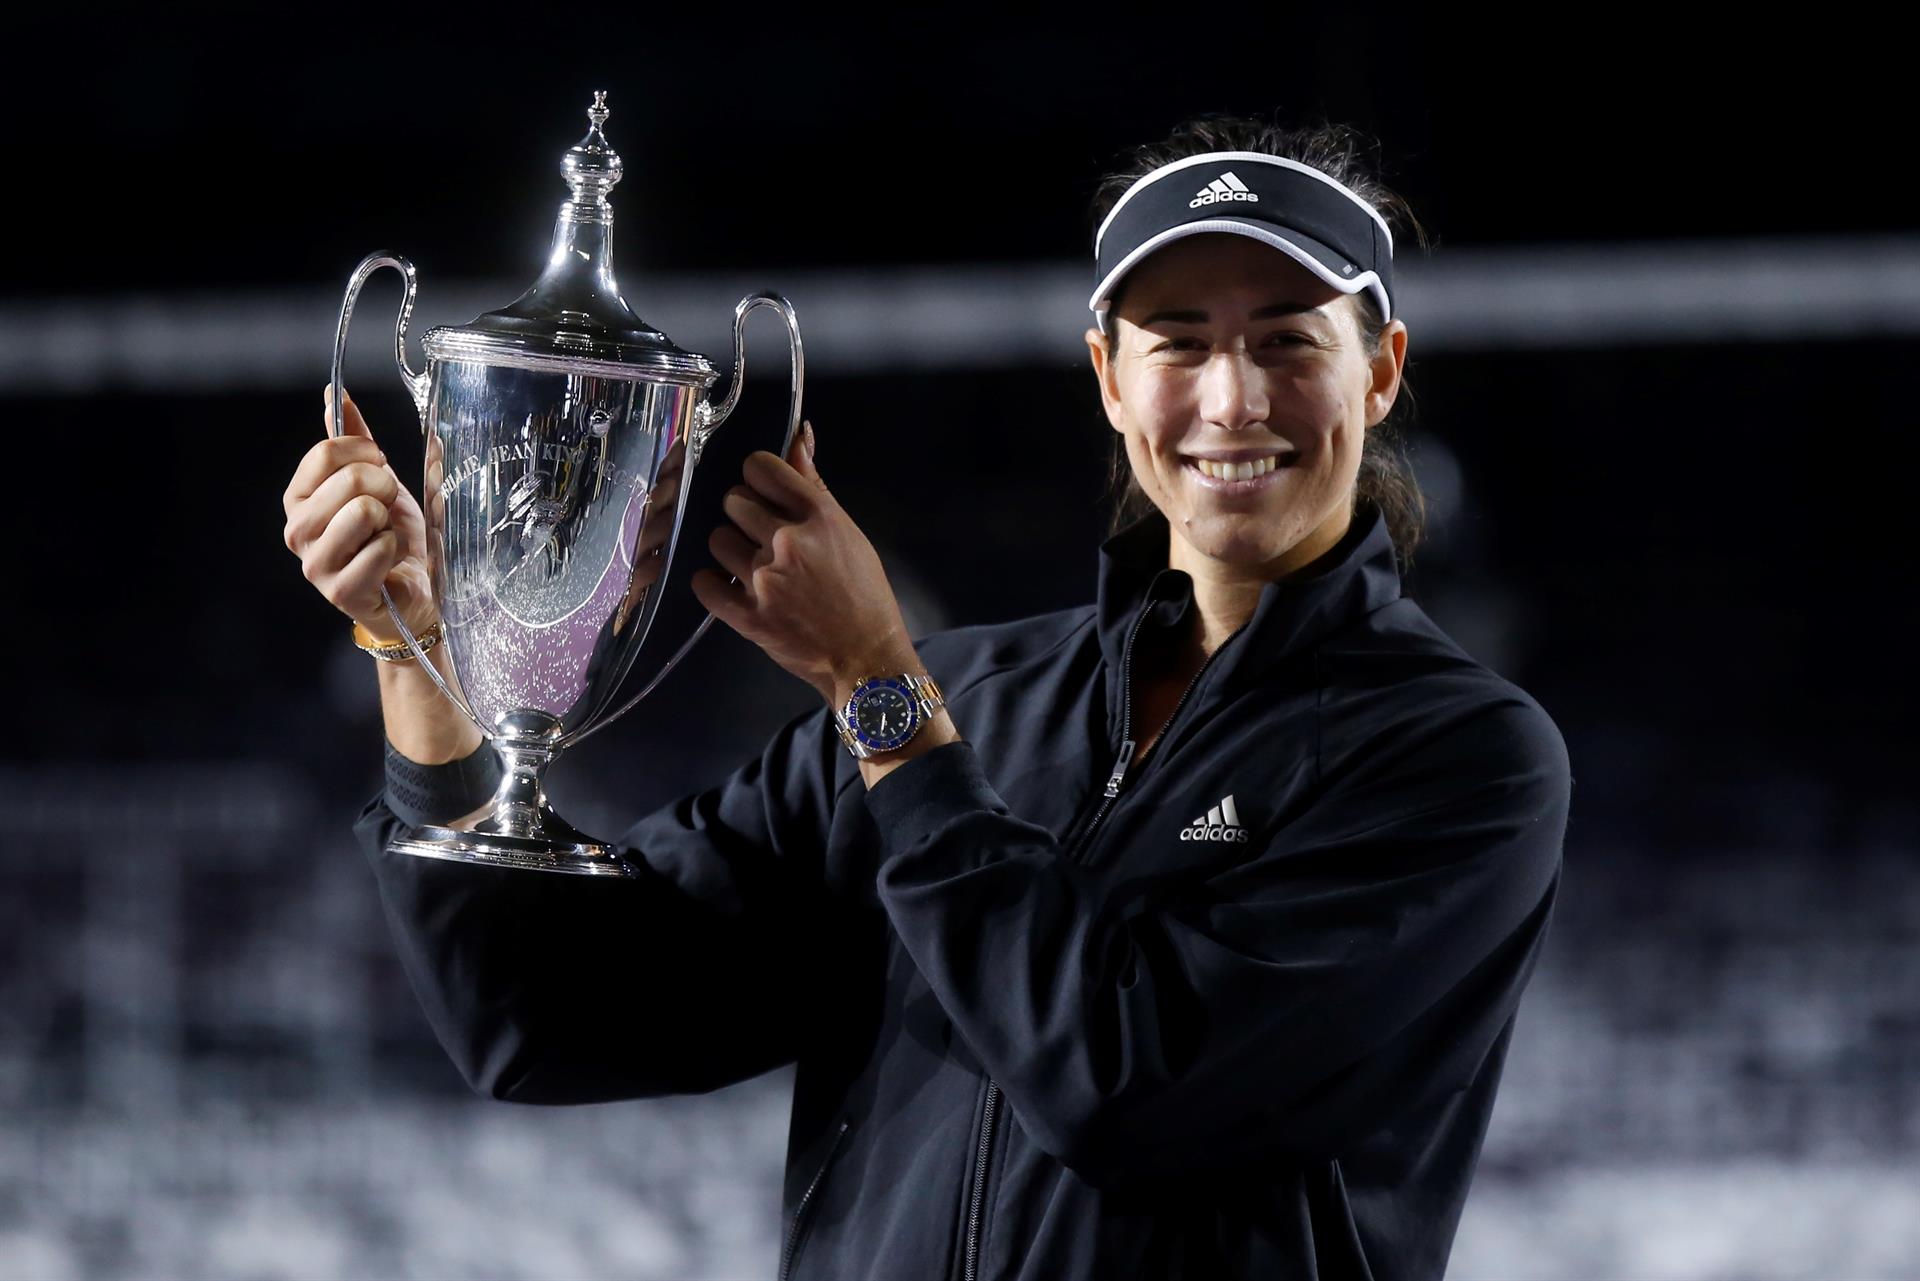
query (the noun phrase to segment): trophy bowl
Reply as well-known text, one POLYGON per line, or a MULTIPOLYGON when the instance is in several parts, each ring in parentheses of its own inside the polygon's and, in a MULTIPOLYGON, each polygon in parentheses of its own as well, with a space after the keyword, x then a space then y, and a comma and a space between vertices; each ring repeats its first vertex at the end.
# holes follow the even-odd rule
POLYGON ((744 321, 758 307, 778 311, 788 331, 793 380, 782 457, 800 424, 804 357, 792 305, 773 292, 749 295, 734 308, 734 368, 723 397, 711 396, 718 375, 706 356, 682 350, 631 311, 613 278, 609 192, 622 176, 619 156, 604 139, 605 93, 596 92, 587 135, 562 160, 572 198, 562 202, 545 270, 521 298, 464 326, 433 328, 421 339, 427 368, 417 372, 409 365, 404 340, 418 281, 411 261, 391 254, 370 254, 351 274, 334 339, 332 404, 342 404, 344 356, 354 303, 369 276, 387 266, 401 272, 405 290, 395 330, 395 360, 420 417, 425 463, 420 491, 431 576, 450 672, 442 675, 383 588, 390 620, 443 695, 476 724, 503 761, 501 784, 486 806, 449 824, 401 831, 389 851, 469 863, 593 875, 633 875, 614 846, 581 833, 554 812, 544 796, 543 774, 559 753, 626 713, 646 695, 713 622, 709 613, 679 636, 653 632, 679 542, 694 474, 710 436, 734 412, 744 377, 744 321), (618 694, 645 647, 650 680, 623 703, 618 694))

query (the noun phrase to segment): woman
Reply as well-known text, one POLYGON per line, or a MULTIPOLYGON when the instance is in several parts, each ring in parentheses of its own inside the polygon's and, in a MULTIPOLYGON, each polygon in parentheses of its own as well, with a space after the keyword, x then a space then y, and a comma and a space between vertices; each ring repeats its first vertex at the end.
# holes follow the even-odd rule
MULTIPOLYGON (((1514 1021, 1552 910, 1571 782, 1562 738, 1537 702, 1463 653, 1400 590, 1399 564, 1418 534, 1418 495, 1379 432, 1400 391, 1408 327, 1393 315, 1391 200, 1357 164, 1346 133, 1209 119, 1181 128, 1103 188, 1089 353, 1138 513, 1102 545, 1096 602, 1013 623, 959 628, 911 642, 877 556, 815 470, 810 426, 790 459, 751 455, 695 589, 702 603, 823 696, 723 784, 647 815, 622 838, 640 877, 621 883, 480 869, 384 854, 392 829, 467 813, 491 791, 493 756, 408 664, 382 665, 390 783, 357 820, 410 977, 444 1046, 474 1088, 498 1099, 559 1104, 710 1090, 794 1061, 783 1277, 1438 1277, 1444 1269, 1514 1021)), ((288 491, 289 540, 324 593, 378 637, 382 576, 419 609, 418 513, 350 413, 351 436, 318 445, 288 491)))

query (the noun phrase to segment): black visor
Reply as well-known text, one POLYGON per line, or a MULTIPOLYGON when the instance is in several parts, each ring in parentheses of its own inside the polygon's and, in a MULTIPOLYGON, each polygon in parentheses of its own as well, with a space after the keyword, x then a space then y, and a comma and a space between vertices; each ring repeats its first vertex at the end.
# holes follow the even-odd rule
POLYGON ((1183 159, 1149 173, 1127 190, 1103 221, 1095 243, 1097 286, 1088 303, 1104 332, 1112 296, 1124 275, 1156 249, 1190 235, 1218 232, 1248 236, 1287 254, 1343 293, 1370 292, 1385 320, 1392 320, 1392 237, 1384 221, 1369 203, 1323 172, 1298 162, 1256 152, 1221 152, 1183 159))

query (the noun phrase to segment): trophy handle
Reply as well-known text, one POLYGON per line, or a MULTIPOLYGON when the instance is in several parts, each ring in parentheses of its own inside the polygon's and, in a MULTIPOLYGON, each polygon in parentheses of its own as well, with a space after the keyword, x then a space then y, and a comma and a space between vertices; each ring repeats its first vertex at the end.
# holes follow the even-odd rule
MULTIPOLYGON (((764 306, 779 312, 788 332, 791 362, 790 402, 787 426, 782 441, 781 457, 787 457, 801 422, 804 363, 802 342, 794 308, 783 295, 769 291, 746 296, 736 306, 733 327, 735 361, 727 391, 718 404, 703 399, 696 408, 693 426, 689 432, 688 453, 680 496, 682 513, 691 490, 693 472, 708 439, 735 410, 744 383, 745 363, 744 322, 750 312, 764 306)), ((710 611, 679 649, 640 691, 608 716, 580 728, 557 744, 556 750, 570 747, 620 718, 638 704, 689 651, 715 619, 710 611)))
MULTIPOLYGON (((425 372, 415 372, 409 365, 405 350, 406 327, 413 308, 417 289, 417 273, 413 264, 403 256, 375 253, 364 258, 351 273, 338 320, 331 369, 332 405, 336 408, 328 430, 336 438, 343 432, 343 373, 349 325, 360 290, 375 271, 383 267, 393 267, 403 275, 404 294, 395 329, 395 360, 420 417, 423 434, 427 430, 430 380, 425 372)), ((391 619, 420 667, 428 674, 443 695, 491 740, 494 736, 480 720, 464 699, 451 688, 427 656, 419 641, 400 614, 384 583, 380 592, 391 619)))
POLYGON ((734 369, 725 394, 718 405, 704 400, 697 411, 695 424, 690 434, 688 468, 696 464, 707 440, 718 427, 728 419, 736 407, 744 384, 745 364, 744 323, 748 314, 761 306, 778 310, 788 331, 791 361, 790 406, 787 429, 783 438, 781 456, 786 457, 800 424, 804 363, 802 344, 796 315, 790 302, 780 294, 770 291, 746 296, 736 305, 733 328, 734 348, 734 369))

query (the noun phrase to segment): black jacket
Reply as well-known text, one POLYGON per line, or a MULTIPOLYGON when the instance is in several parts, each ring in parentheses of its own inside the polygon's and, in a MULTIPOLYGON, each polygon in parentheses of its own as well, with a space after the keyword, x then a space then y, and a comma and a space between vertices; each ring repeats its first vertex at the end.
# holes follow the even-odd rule
POLYGON ((1442 1274, 1490 1112, 1519 999, 1543 943, 1559 874, 1572 779, 1562 736, 1535 700, 1461 651, 1401 590, 1385 520, 1365 506, 1313 575, 1267 586, 1251 621, 1213 654, 1144 764, 1121 774, 1129 664, 1191 609, 1191 579, 1167 566, 1168 525, 1157 513, 1102 544, 1097 603, 1009 623, 949 629, 917 644, 964 736, 894 770, 869 791, 822 708, 793 720, 723 784, 650 813, 622 838, 640 877, 622 882, 448 864, 382 852, 397 825, 462 814, 484 799, 492 753, 430 770, 390 757, 389 789, 357 821, 409 976, 441 1042, 474 1089, 504 1101, 570 1103, 706 1091, 797 1062, 785 1188, 784 1272, 796 1278, 1436 1278, 1442 1274))

